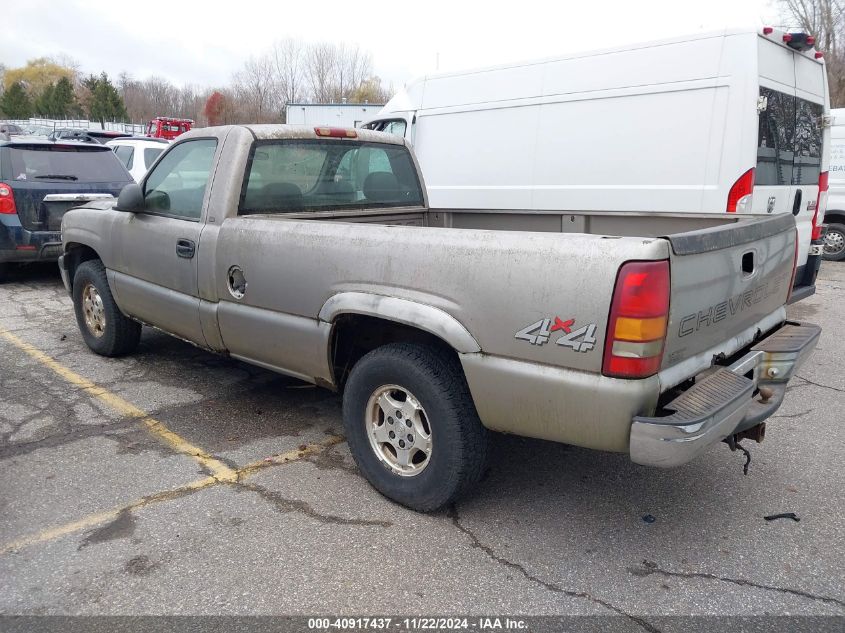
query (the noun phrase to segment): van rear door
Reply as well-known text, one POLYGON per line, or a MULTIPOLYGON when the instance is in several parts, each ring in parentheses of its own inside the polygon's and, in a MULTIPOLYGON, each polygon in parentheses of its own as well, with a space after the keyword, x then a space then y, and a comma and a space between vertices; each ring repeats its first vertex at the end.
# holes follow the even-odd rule
POLYGON ((796 285, 804 279, 803 270, 808 261, 815 209, 817 204, 823 149, 823 127, 822 118, 825 111, 826 95, 825 66, 788 47, 761 37, 758 41, 760 83, 758 109, 757 159, 754 182, 754 192, 751 212, 755 214, 792 213, 795 217, 798 234, 798 271, 796 285))

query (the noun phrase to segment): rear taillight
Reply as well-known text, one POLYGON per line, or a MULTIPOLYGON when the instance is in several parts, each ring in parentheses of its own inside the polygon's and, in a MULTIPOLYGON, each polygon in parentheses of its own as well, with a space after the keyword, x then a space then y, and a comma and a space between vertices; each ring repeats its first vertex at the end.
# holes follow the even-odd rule
POLYGON ((605 376, 625 378, 643 378, 656 374, 661 364, 668 321, 670 284, 669 261, 629 262, 623 265, 618 274, 611 306, 605 344, 602 372, 605 376))
POLYGON ((11 187, 5 183, 0 182, 0 214, 16 214, 17 212, 13 191, 11 187))
POLYGON ((829 185, 829 172, 822 172, 819 177, 818 190, 818 197, 816 203, 816 207, 813 219, 812 239, 815 240, 821 239, 823 218, 825 214, 827 202, 829 185))
POLYGON ((739 178, 730 189, 727 202, 726 211, 730 213, 743 212, 751 209, 752 198, 755 176, 755 171, 752 167, 739 178))

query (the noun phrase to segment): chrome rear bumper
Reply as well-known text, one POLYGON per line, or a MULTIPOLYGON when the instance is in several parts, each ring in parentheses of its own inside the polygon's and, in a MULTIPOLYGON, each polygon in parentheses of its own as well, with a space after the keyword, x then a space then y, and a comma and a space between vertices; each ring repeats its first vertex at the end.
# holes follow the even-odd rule
POLYGON ((683 464, 693 459, 711 445, 733 434, 759 424, 773 414, 782 403, 788 382, 815 348, 821 331, 820 327, 810 324, 788 323, 771 335, 752 346, 749 352, 729 367, 720 368, 708 375, 664 407, 669 414, 662 417, 633 417, 630 439, 630 453, 632 461, 640 464, 668 468, 683 464), (772 391, 768 398, 763 397, 758 391, 763 386, 772 391))

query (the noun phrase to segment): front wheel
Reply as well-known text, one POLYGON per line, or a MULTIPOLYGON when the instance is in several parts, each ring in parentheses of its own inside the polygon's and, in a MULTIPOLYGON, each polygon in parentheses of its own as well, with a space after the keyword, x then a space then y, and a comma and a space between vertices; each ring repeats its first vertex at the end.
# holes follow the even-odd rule
POLYGON ((114 300, 107 280, 105 268, 100 260, 89 260, 81 264, 74 274, 72 294, 75 314, 80 331, 88 347, 97 354, 113 357, 128 354, 136 348, 141 335, 141 325, 122 314, 114 300))
POLYGON ((350 450, 364 476, 380 492, 396 502, 419 511, 434 511, 454 501, 481 479, 488 459, 488 432, 481 424, 458 360, 452 353, 432 347, 413 344, 389 344, 367 354, 353 367, 346 385, 343 401, 343 419, 350 450))
POLYGON ((824 244, 823 259, 831 261, 840 261, 845 259, 845 225, 841 224, 833 223, 828 225, 827 232, 824 239, 824 244))

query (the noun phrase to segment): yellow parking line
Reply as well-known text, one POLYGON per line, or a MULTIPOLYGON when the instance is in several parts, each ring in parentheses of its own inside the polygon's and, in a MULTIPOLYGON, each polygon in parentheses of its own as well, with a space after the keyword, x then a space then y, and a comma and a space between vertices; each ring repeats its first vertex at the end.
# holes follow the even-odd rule
POLYGON ((210 472, 212 476, 222 481, 235 481, 237 476, 234 470, 222 462, 214 458, 169 429, 164 425, 116 394, 112 393, 66 367, 48 355, 21 339, 4 328, 0 328, 0 336, 28 355, 53 371, 68 382, 100 400, 123 416, 137 419, 155 436, 175 451, 190 456, 210 472))
POLYGON ((86 530, 115 519, 123 512, 135 510, 151 504, 178 498, 186 493, 222 483, 230 483, 236 481, 242 481, 263 469, 296 461, 318 453, 344 441, 342 437, 332 436, 320 443, 305 445, 293 450, 251 463, 233 472, 235 477, 222 480, 216 477, 207 477, 176 488, 156 493, 114 509, 90 515, 76 521, 46 529, 38 533, 23 537, 0 546, 0 555, 4 555, 30 546, 54 540, 63 536, 86 530))
POLYGON ((0 555, 20 550, 26 547, 56 539, 77 532, 95 527, 103 523, 114 520, 123 512, 130 511, 150 504, 175 498, 189 492, 220 483, 215 477, 206 477, 181 487, 160 492, 143 498, 121 507, 87 516, 75 521, 41 531, 35 534, 22 537, 16 540, 0 546, 0 555))

